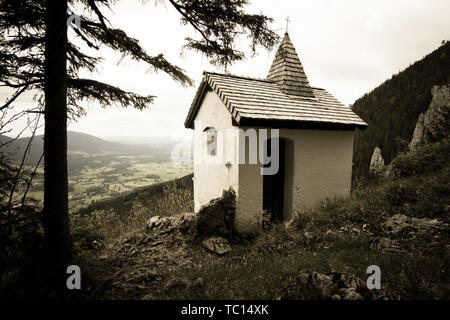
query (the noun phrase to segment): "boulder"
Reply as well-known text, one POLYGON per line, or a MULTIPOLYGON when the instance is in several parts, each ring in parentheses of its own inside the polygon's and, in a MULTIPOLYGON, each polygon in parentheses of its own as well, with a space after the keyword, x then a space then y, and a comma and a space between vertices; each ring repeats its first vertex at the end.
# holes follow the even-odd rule
POLYGON ((210 251, 219 255, 223 255, 231 250, 231 247, 226 239, 221 237, 212 237, 207 239, 202 242, 203 247, 210 251))
POLYGON ((385 163, 381 153, 381 149, 377 147, 376 147, 372 155, 369 169, 370 175, 383 175, 386 169, 385 163))
POLYGON ((203 206, 198 212, 197 229, 198 234, 209 236, 215 235, 220 236, 225 236, 234 232, 234 222, 236 202, 235 197, 235 192, 230 188, 228 191, 224 190, 222 197, 211 200, 208 204, 203 206))
POLYGON ((165 217, 155 216, 150 218, 147 222, 147 227, 148 231, 163 233, 168 233, 173 231, 178 230, 185 233, 190 232, 195 230, 195 224, 198 216, 194 213, 184 213, 176 215, 165 217))

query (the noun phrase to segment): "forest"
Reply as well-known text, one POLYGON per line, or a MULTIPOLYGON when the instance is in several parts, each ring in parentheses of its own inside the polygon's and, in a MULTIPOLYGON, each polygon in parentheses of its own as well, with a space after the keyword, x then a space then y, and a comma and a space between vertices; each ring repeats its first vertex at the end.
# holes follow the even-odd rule
POLYGON ((431 90, 433 86, 450 83, 450 42, 447 41, 434 51, 383 83, 375 89, 356 100, 352 107, 353 111, 369 124, 368 128, 364 130, 357 130, 354 142, 353 167, 353 180, 369 176, 369 167, 371 156, 375 147, 380 147, 386 164, 390 163, 397 154, 404 151, 410 141, 420 113, 425 112, 431 100, 431 90))

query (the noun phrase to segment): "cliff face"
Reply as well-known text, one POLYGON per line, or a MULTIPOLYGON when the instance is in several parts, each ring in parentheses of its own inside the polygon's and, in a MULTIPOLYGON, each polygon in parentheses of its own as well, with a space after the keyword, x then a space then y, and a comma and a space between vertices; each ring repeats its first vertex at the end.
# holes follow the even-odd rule
MULTIPOLYGON (((434 86, 431 91, 432 97, 431 101, 427 110, 420 114, 411 140, 408 146, 408 151, 411 152, 415 151, 418 147, 440 141, 449 136, 450 130, 450 85, 443 85, 441 86, 434 86)), ((387 167, 383 158, 381 149, 376 147, 372 155, 369 167, 370 176, 388 176, 396 170, 392 171, 392 167, 395 163, 396 157, 387 167)))
MULTIPOLYGON (((432 100, 432 91, 434 86, 445 86, 450 84, 450 42, 447 42, 421 60, 416 62, 359 99, 353 104, 352 109, 355 113, 368 123, 369 127, 364 130, 357 130, 354 141, 353 174, 354 179, 368 176, 371 157, 375 147, 380 147, 384 159, 387 165, 401 152, 405 151, 412 137, 416 123, 421 113, 425 114, 432 100)), ((435 99, 439 97, 438 93, 435 99)))
POLYGON ((417 147, 431 142, 438 141, 449 135, 450 131, 450 85, 444 85, 442 86, 434 86, 431 91, 432 95, 432 100, 427 111, 425 113, 421 113, 418 119, 411 142, 408 146, 409 150, 415 150, 417 147))

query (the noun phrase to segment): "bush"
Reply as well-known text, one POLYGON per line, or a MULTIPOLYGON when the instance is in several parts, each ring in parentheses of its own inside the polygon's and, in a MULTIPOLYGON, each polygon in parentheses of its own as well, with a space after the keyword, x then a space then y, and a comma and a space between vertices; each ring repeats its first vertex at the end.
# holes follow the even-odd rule
POLYGON ((450 139, 448 138, 440 142, 418 148, 414 152, 404 153, 396 157, 392 164, 393 164, 395 175, 400 176, 409 176, 437 171, 445 167, 450 159, 450 139))
POLYGON ((94 249, 93 241, 114 241, 131 233, 144 230, 148 219, 153 216, 168 216, 184 212, 193 212, 193 198, 192 175, 187 176, 173 181, 161 183, 138 189, 127 194, 95 202, 75 213, 71 213, 71 219, 72 231, 75 245, 82 249, 94 249))
POLYGON ((393 204, 399 206, 408 203, 413 202, 417 202, 416 190, 415 186, 410 184, 396 183, 391 183, 386 189, 386 198, 393 204))

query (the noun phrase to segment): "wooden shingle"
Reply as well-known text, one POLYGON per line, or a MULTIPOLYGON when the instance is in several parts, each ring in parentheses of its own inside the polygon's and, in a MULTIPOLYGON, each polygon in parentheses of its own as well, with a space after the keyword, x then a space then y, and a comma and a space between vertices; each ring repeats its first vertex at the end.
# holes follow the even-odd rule
POLYGON ((322 125, 331 124, 340 124, 350 128, 363 128, 368 125, 349 108, 345 106, 324 89, 310 87, 314 97, 292 96, 283 92, 277 83, 263 79, 258 79, 218 73, 205 72, 204 77, 189 111, 185 124, 186 128, 193 128, 195 118, 204 96, 208 90, 212 90, 217 94, 229 111, 234 121, 239 125, 250 119, 257 125, 259 120, 265 123, 272 120, 282 121, 311 123, 313 128, 315 123, 322 125))
POLYGON ((276 82, 280 87, 281 90, 288 95, 304 97, 314 97, 314 94, 295 49, 289 37, 288 33, 286 33, 276 53, 274 60, 267 76, 267 80, 276 82))

